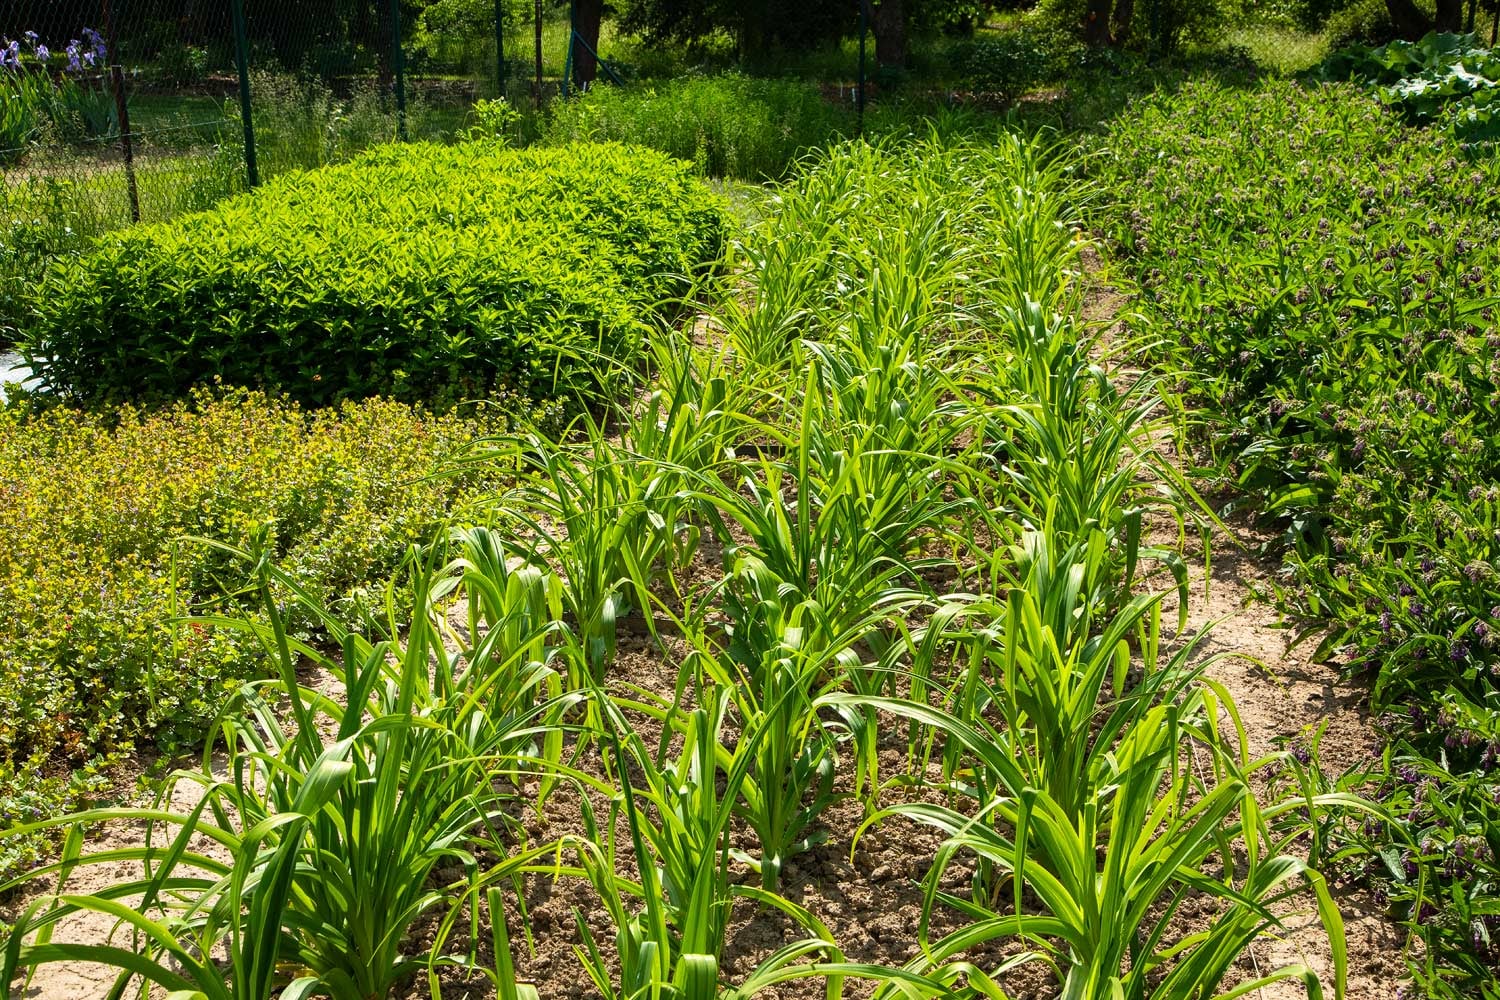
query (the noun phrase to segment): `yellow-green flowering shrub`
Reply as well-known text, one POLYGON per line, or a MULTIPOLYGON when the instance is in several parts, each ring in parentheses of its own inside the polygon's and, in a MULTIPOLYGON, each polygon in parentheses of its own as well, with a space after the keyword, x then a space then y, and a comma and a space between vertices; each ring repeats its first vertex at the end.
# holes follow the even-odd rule
MULTIPOLYGON (((408 545, 438 533, 452 505, 495 483, 493 470, 437 477, 476 436, 498 429, 498 419, 485 423, 452 415, 437 417, 405 404, 376 399, 313 412, 251 391, 209 394, 155 413, 125 409, 109 420, 65 407, 34 409, 21 403, 0 411, 0 630, 0 828, 53 811, 96 784, 101 770, 134 749, 176 749, 197 742, 228 684, 258 669, 260 650, 243 635, 179 621, 184 616, 221 606, 244 581, 248 567, 187 537, 196 536, 243 544, 263 529, 277 558, 315 592, 332 599, 390 572, 408 545)), ((0 871, 17 860, 18 844, 0 843, 0 871)))

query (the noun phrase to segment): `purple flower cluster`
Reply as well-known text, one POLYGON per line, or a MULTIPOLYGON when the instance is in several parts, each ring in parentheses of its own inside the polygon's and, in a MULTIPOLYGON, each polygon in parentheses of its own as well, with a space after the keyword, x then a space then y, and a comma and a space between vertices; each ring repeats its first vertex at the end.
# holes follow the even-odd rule
POLYGON ((102 36, 94 29, 85 27, 82 32, 85 41, 71 40, 66 50, 69 58, 69 69, 76 72, 79 68, 79 61, 85 67, 92 67, 97 64, 102 65, 107 60, 107 50, 102 36))
MULTIPOLYGON (((93 28, 86 27, 81 31, 82 39, 72 39, 64 50, 67 57, 67 71, 75 73, 106 64, 107 60, 107 47, 103 36, 93 28)), ((42 42, 35 31, 23 32, 21 41, 0 37, 0 68, 18 71, 22 68, 22 41, 26 43, 27 54, 44 67, 53 55, 52 50, 42 42)))

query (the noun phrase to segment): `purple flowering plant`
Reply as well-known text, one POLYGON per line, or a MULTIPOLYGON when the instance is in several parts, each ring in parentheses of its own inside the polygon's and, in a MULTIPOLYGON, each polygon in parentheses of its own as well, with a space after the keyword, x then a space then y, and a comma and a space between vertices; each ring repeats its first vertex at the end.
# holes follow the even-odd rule
POLYGON ((1316 658, 1358 675, 1377 710, 1405 719, 1369 773, 1398 821, 1370 823, 1365 856, 1391 879, 1393 907, 1428 947, 1435 997, 1477 996, 1476 984, 1500 981, 1493 935, 1500 930, 1500 874, 1492 859, 1500 844, 1500 773, 1500 437, 1500 156, 1467 147, 1442 129, 1409 129, 1351 89, 1270 81, 1248 90, 1195 80, 1177 90, 1159 91, 1109 124, 1099 180, 1105 187, 1133 192, 1103 223, 1122 271, 1136 275, 1133 328, 1187 415, 1204 478, 1234 495, 1234 507, 1259 511, 1270 551, 1285 561, 1273 595, 1316 658), (1450 844, 1477 835, 1491 838, 1483 851, 1466 839, 1461 857, 1450 844))
POLYGON ((46 43, 36 31, 24 31, 19 39, 0 37, 0 162, 15 162, 48 122, 64 137, 86 138, 107 133, 113 127, 114 107, 102 87, 84 78, 86 73, 108 63, 108 48, 102 35, 95 28, 83 28, 80 39, 73 39, 59 52, 46 43))
POLYGON ((108 50, 102 34, 91 27, 84 27, 80 33, 82 37, 70 40, 60 53, 59 65, 54 63, 54 49, 43 41, 37 32, 29 30, 22 33, 20 39, 0 38, 0 67, 16 73, 26 69, 47 70, 59 70, 75 74, 107 64, 108 50))

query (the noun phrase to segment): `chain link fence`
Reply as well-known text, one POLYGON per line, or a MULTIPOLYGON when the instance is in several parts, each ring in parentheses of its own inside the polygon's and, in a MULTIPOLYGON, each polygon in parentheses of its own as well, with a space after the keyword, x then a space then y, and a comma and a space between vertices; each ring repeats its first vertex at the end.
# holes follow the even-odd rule
MULTIPOLYGON (((280 172, 335 163, 373 145, 402 138, 442 139, 463 128, 473 100, 503 93, 522 102, 530 94, 527 63, 503 58, 528 47, 541 4, 519 0, 0 0, 0 345, 10 340, 24 323, 28 290, 53 258, 79 250, 102 232, 199 210, 280 172)), ((546 18, 560 16, 548 0, 546 18)))

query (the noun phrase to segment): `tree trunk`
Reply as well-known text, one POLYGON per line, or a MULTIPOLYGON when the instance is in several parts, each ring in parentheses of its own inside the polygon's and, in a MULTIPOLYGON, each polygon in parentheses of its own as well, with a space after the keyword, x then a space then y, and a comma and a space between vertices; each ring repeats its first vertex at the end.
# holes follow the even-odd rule
POLYGON ((1385 0, 1393 26, 1400 37, 1413 40, 1418 39, 1433 29, 1433 22, 1414 4, 1413 0, 1385 0))
POLYGON ((1458 33, 1462 30, 1463 18, 1463 0, 1436 0, 1435 31, 1458 33))
POLYGON ((871 18, 871 30, 875 40, 875 54, 877 65, 881 67, 900 67, 905 65, 907 56, 906 20, 903 0, 881 0, 879 4, 874 6, 871 18))
POLYGON ((597 76, 597 58, 595 54, 598 48, 603 9, 603 0, 576 0, 576 22, 574 28, 579 38, 571 38, 574 74, 574 81, 580 89, 589 87, 597 76))
POLYGON ((741 61, 753 65, 758 64, 767 54, 767 43, 763 20, 757 16, 745 18, 738 33, 738 54, 741 61))
MULTIPOLYGON (((1111 19, 1111 43, 1118 46, 1124 45, 1130 34, 1136 0, 1115 0, 1114 9, 1111 19)), ((1153 38, 1150 44, 1154 45, 1157 41, 1153 38)))
POLYGON ((543 0, 535 0, 533 24, 534 32, 534 71, 533 96, 536 106, 540 108, 543 95, 544 83, 543 30, 543 0))
POLYGON ((1111 43, 1110 24, 1113 0, 1089 0, 1083 32, 1085 42, 1091 46, 1104 46, 1111 43))
POLYGON ((375 20, 376 38, 374 42, 377 64, 377 80, 381 94, 391 94, 394 90, 393 48, 394 36, 394 25, 390 16, 390 7, 387 0, 372 0, 376 5, 375 20))

